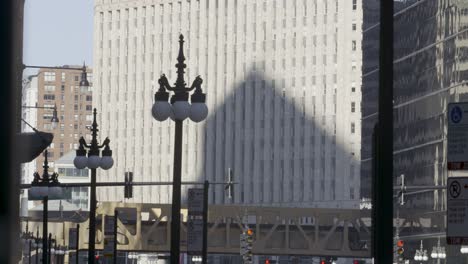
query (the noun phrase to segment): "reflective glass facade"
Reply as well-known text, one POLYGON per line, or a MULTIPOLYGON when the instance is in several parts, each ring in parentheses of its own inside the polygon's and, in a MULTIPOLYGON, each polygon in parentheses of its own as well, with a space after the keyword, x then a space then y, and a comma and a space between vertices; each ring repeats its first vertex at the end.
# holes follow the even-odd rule
MULTIPOLYGON (((401 239, 405 241, 405 251, 401 257, 412 260, 421 245, 431 254, 440 239, 441 247, 446 247, 447 263, 466 263, 456 255, 460 255, 460 246, 445 246, 446 214, 446 194, 445 187, 448 177, 459 175, 447 172, 447 104, 451 102, 462 102, 468 99, 466 81, 468 32, 467 27, 468 1, 427 0, 425 1, 395 1, 394 26, 394 67, 393 71, 394 99, 394 134, 393 143, 394 187, 401 187, 401 175, 404 175, 404 183, 407 189, 403 198, 395 191, 394 211, 395 215, 395 241, 401 239)), ((379 1, 364 1, 363 56, 363 75, 362 170, 361 198, 371 198, 372 156, 372 130, 377 121, 378 71, 378 44, 379 36, 378 11, 379 1)), ((437 260, 430 257, 429 262, 437 260)))

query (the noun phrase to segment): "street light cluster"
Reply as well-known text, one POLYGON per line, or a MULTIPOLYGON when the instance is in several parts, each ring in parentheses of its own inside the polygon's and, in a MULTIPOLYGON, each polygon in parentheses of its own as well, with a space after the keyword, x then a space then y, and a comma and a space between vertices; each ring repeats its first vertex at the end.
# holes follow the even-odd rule
POLYGON ((183 54, 183 47, 184 39, 183 35, 180 35, 179 42, 180 47, 176 65, 177 69, 177 78, 175 83, 175 87, 171 87, 168 80, 163 73, 158 81, 160 88, 155 94, 155 102, 152 108, 152 116, 158 121, 163 121, 170 117, 173 121, 178 120, 182 121, 189 117, 194 122, 199 122, 207 118, 208 110, 206 103, 206 94, 202 93, 201 85, 203 81, 199 76, 196 77, 191 87, 187 87, 183 76, 186 65, 184 62, 185 58, 183 54), (169 93, 165 90, 173 91, 174 93, 169 102, 169 93), (189 101, 189 92, 195 89, 194 93, 190 97, 190 104, 189 101))
POLYGON ((176 87, 171 87, 165 75, 163 74, 158 81, 160 88, 155 94, 155 102, 152 108, 152 116, 158 121, 163 121, 170 117, 173 120, 180 120, 182 121, 189 117, 194 122, 199 122, 207 118, 208 110, 206 103, 206 94, 203 93, 201 88, 202 80, 199 76, 197 76, 191 87, 186 90, 184 82, 182 89, 178 89, 177 82, 176 83, 176 87), (171 98, 169 105, 169 94, 165 89, 176 92, 171 98), (190 97, 191 105, 188 101, 188 91, 192 91, 190 90, 195 89, 194 93, 190 97))
POLYGON ((59 187, 58 174, 54 172, 49 176, 48 170, 49 166, 47 160, 48 152, 49 151, 45 150, 44 155, 45 159, 43 167, 44 169, 42 178, 37 171, 33 174, 34 178, 31 183, 31 187, 29 191, 29 196, 34 197, 38 199, 42 199, 47 196, 49 199, 57 199, 62 197, 62 189, 63 188, 59 187))
POLYGON ((429 258, 428 257, 427 250, 423 249, 423 242, 421 239, 420 245, 420 249, 416 249, 415 255, 414 258, 415 261, 428 261, 429 258))
POLYGON ((196 263, 201 262, 202 262, 202 256, 192 256, 191 261, 196 263))
POLYGON ((431 258, 438 259, 444 259, 446 258, 445 247, 441 247, 440 242, 440 236, 438 239, 437 246, 433 247, 431 254, 431 258))
POLYGON ((445 248, 443 247, 433 247, 433 251, 431 253, 431 258, 444 259, 446 258, 445 248))
POLYGON ((425 250, 422 252, 418 250, 417 249, 414 257, 414 260, 419 261, 428 261, 427 251, 425 250))
POLYGON ((76 156, 74 159, 74 163, 75 167, 79 169, 83 169, 87 167, 91 169, 95 169, 99 167, 105 170, 109 169, 113 166, 114 162, 112 156, 112 151, 109 145, 110 141, 107 137, 104 141, 103 144, 99 146, 97 139, 97 126, 96 119, 97 111, 98 110, 94 109, 94 119, 91 130, 92 132, 92 137, 91 144, 87 144, 82 136, 79 140, 80 145, 78 150, 76 150, 76 156), (100 151, 99 149, 104 147, 102 153, 102 157, 100 157, 100 151), (89 152, 84 148, 89 148, 89 152), (86 158, 86 153, 88 155, 86 158))
POLYGON ((79 148, 76 152, 76 156, 74 160, 74 164, 77 169, 84 169, 87 167, 91 169, 95 169, 99 167, 105 170, 112 168, 114 162, 112 156, 112 151, 108 145, 110 141, 107 137, 102 146, 106 146, 102 152, 102 157, 99 156, 99 150, 95 151, 92 150, 86 151, 84 147, 86 146, 89 147, 86 143, 83 138, 79 139, 80 144, 79 148), (86 153, 88 155, 86 158, 86 153))

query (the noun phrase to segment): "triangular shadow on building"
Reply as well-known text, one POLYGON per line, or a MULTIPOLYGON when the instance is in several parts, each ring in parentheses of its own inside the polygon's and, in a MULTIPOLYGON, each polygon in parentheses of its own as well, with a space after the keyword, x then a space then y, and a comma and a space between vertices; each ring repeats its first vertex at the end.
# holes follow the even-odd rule
MULTIPOLYGON (((324 99, 327 100, 326 112, 330 112, 332 108, 334 88, 327 89, 327 98, 313 97, 312 87, 306 85, 304 92, 302 87, 286 88, 282 78, 274 80, 258 71, 251 70, 242 81, 237 82, 231 92, 224 95, 222 88, 215 92, 205 80, 204 84, 210 106, 214 100, 216 108, 209 110, 210 114, 204 124, 204 135, 203 166, 195 180, 200 181, 221 182, 226 181, 228 168, 232 169, 235 182, 240 183, 234 186, 234 199, 229 199, 223 185, 210 186, 209 202, 217 204, 228 203, 271 206, 352 208, 359 208, 359 185, 360 181, 358 156, 360 145, 352 152, 349 147, 337 142, 335 132, 343 128, 341 141, 347 144, 345 135, 350 133, 351 124, 332 122, 336 115, 323 116, 319 108, 324 106, 324 99), (354 173, 350 173, 351 161, 354 165, 354 173), (295 95, 291 96, 294 89, 295 95)), ((186 202, 187 187, 182 188, 182 202, 186 202)), ((355 132, 359 129, 356 125, 355 132)))

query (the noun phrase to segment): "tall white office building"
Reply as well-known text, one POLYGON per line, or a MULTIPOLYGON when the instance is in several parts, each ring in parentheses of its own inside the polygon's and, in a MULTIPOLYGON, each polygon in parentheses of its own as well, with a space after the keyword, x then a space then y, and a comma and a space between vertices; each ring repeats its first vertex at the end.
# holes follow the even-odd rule
MULTIPOLYGON (((37 75, 32 75, 23 81, 22 90, 22 102, 21 102, 23 106, 35 106, 38 100, 38 79, 37 75)), ((26 163, 21 164, 21 183, 30 183, 33 179, 33 175, 37 170, 36 163, 35 159, 33 161, 26 163)), ((33 127, 37 127, 37 109, 33 108, 22 108, 22 119, 27 122, 33 127)), ((21 192, 21 202, 22 214, 24 215, 26 210, 34 205, 33 203, 28 201, 27 191, 23 190, 21 192)), ((33 132, 33 129, 23 122, 21 124, 21 132, 33 132)))
MULTIPOLYGON (((94 51, 95 84, 93 104, 97 107, 101 139, 109 135, 115 163, 114 167, 108 171, 98 170, 98 181, 123 181, 125 171, 134 171, 134 181, 171 181, 173 172, 174 124, 171 120, 159 122, 152 119, 151 110, 160 74, 165 73, 171 83, 175 82, 175 67, 179 46, 179 34, 185 35, 184 53, 187 59, 186 81, 189 86, 197 75, 201 75, 209 109, 207 120, 199 123, 184 120, 182 173, 184 181, 201 181, 226 182, 228 168, 232 168, 235 181, 239 183, 234 189, 234 200, 229 200, 221 184, 210 188, 209 199, 211 203, 236 203, 260 205, 350 208, 359 206, 361 117, 361 42, 362 8, 359 0, 102 0, 95 0, 94 51)), ((159 187, 142 187, 134 189, 134 202, 171 203, 171 186, 159 187)), ((98 200, 123 201, 123 188, 100 188, 98 192, 98 200)))

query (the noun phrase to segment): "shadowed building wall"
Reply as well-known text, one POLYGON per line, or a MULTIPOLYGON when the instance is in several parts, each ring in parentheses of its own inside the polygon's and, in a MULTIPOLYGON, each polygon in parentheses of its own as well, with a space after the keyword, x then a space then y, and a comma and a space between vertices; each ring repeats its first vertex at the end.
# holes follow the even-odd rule
MULTIPOLYGON (((195 180, 226 181, 228 168, 232 168, 236 182, 234 201, 228 200, 222 185, 210 189, 210 203, 240 203, 264 205, 334 207, 357 207, 359 203, 360 140, 361 32, 362 14, 360 1, 248 1, 244 0, 226 1, 217 0, 183 1, 95 1, 95 40, 94 50, 95 88, 93 92, 102 136, 110 137, 116 165, 108 171, 99 171, 98 181, 123 181, 125 171, 134 171, 134 181, 172 181, 174 122, 156 122, 151 115, 156 81, 163 72, 174 82, 179 33, 184 34, 187 69, 186 79, 189 84, 198 74, 204 79, 203 88, 207 95, 209 115, 206 121, 196 124, 189 121, 184 122, 182 173, 184 181, 195 180)), ((170 202, 171 186, 135 188, 133 202, 170 202)), ((123 190, 119 188, 98 189, 98 200, 123 200, 123 190)))

